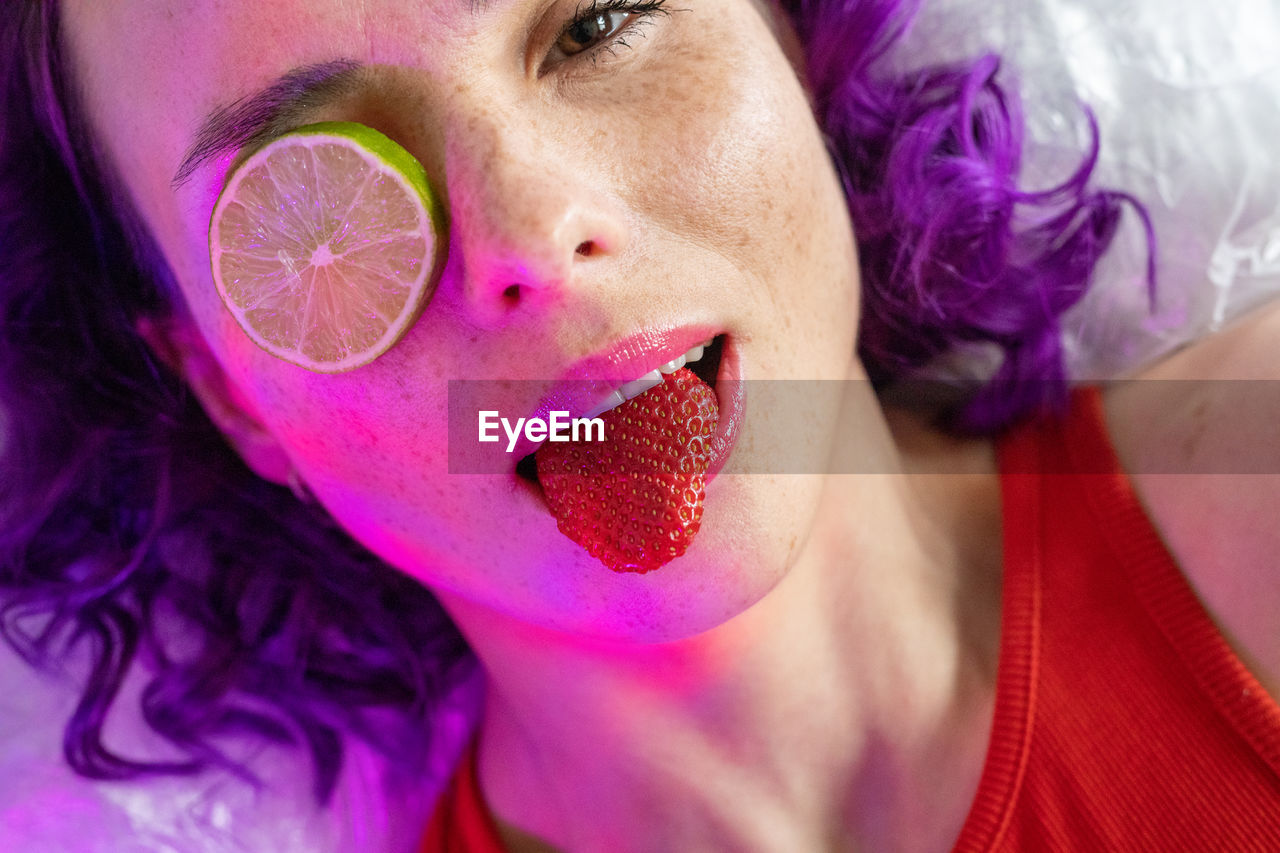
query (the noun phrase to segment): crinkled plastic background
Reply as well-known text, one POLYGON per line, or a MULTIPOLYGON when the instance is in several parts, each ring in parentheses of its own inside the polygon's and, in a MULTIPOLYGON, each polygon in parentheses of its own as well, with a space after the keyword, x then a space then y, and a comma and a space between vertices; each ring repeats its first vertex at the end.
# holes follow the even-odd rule
POLYGON ((926 7, 895 61, 905 67, 933 58, 958 59, 992 49, 1005 57, 1001 80, 1017 81, 1028 126, 1025 178, 1030 187, 1055 184, 1071 173, 1088 141, 1088 127, 1081 104, 1089 104, 1099 121, 1102 145, 1096 183, 1128 191, 1149 206, 1157 235, 1159 294, 1155 314, 1149 313, 1144 278, 1147 247, 1136 217, 1128 216, 1115 246, 1100 267, 1093 290, 1071 315, 1066 328, 1071 374, 1079 379, 1103 379, 1128 373, 1180 345, 1223 327, 1237 316, 1280 293, 1280 2, 1269 0, 1009 0, 989 4, 971 0, 926 0, 926 7))
MULTIPOLYGON (((1148 316, 1144 279, 1145 242, 1134 218, 1127 219, 1116 248, 1100 269, 1096 289, 1071 316, 1068 331, 1074 376, 1098 379, 1126 372, 1214 329, 1280 291, 1280 6, 1275 0, 1003 0, 936 0, 928 5, 896 61, 905 66, 994 50, 1006 56, 1005 75, 1018 78, 1030 130, 1027 177, 1032 186, 1057 182, 1073 169, 1088 138, 1081 102, 1094 108, 1103 134, 1098 182, 1129 191, 1149 205, 1159 238, 1159 311, 1148 316)), ((428 779, 411 786, 398 782, 367 752, 356 748, 331 811, 318 812, 307 799, 309 766, 295 753, 245 746, 270 787, 262 792, 223 774, 135 783, 92 783, 72 775, 60 758, 61 729, 75 702, 71 679, 39 677, 0 645, 0 850, 90 853, 268 851, 274 853, 409 850, 426 814, 432 788, 448 771, 474 717, 476 686, 460 692, 442 721, 443 745, 428 779)), ((112 727, 112 742, 128 753, 163 749, 136 719, 128 718, 126 702, 112 727)))
MULTIPOLYGON (((425 762, 421 776, 410 779, 393 771, 365 745, 349 741, 342 775, 328 809, 317 808, 311 795, 311 767, 301 751, 245 739, 222 746, 259 776, 259 786, 220 770, 193 777, 168 776, 128 782, 88 781, 76 775, 61 758, 62 729, 73 711, 84 662, 73 657, 61 673, 39 673, 26 666, 5 643, 0 643, 0 852, 5 853, 412 853, 425 826, 435 793, 449 776, 477 716, 483 687, 475 677, 455 691, 436 718, 440 747, 425 762)), ((139 718, 136 710, 145 679, 135 671, 126 683, 106 727, 105 744, 125 757, 178 758, 139 718)))

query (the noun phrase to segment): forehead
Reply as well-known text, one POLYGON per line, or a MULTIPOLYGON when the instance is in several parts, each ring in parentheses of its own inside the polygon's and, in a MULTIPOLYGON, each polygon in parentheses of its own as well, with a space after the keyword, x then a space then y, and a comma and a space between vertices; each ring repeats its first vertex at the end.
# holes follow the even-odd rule
POLYGON ((531 5, 529 0, 275 0, 189 0, 167 4, 149 0, 64 0, 62 15, 70 57, 82 87, 94 101, 128 100, 137 105, 167 100, 166 112, 184 102, 204 112, 229 98, 249 93, 293 67, 326 62, 343 56, 367 64, 429 69, 443 67, 456 57, 459 48, 483 44, 498 45, 511 36, 502 25, 500 10, 515 11, 531 5))
MULTIPOLYGON (((424 69, 438 68, 480 32, 493 42, 501 24, 467 0, 318 0, 187 0, 181 3, 150 0, 63 0, 60 7, 67 59, 85 113, 103 155, 135 195, 162 194, 191 147, 197 131, 211 114, 263 89, 289 71, 344 59, 363 64, 424 69)), ((201 185, 188 203, 203 203, 213 188, 201 185)), ((526 0, 492 0, 511 9, 526 0)))
MULTIPOLYGON (((151 0, 61 0, 61 15, 79 55, 95 55, 95 45, 106 50, 148 47, 136 54, 116 53, 120 65, 145 65, 182 60, 198 62, 210 56, 235 57, 252 66, 268 59, 269 49, 321 46, 352 48, 365 45, 373 51, 402 49, 427 29, 453 28, 459 18, 475 18, 490 5, 482 0, 434 0, 425 3, 412 0, 275 0, 265 3, 252 0, 187 0, 162 3, 151 0), (406 36, 395 43, 384 38, 391 33, 406 36)), ((393 54, 373 57, 385 62, 402 61, 409 57, 393 54)))
POLYGON ((166 113, 185 102, 202 111, 214 106, 211 99, 244 94, 293 66, 324 62, 339 57, 353 57, 369 63, 419 65, 439 56, 449 34, 460 35, 460 23, 472 17, 469 0, 439 0, 427 3, 405 0, 277 0, 266 3, 243 0, 191 0, 179 3, 159 3, 152 0, 63 0, 62 15, 68 50, 79 83, 91 104, 127 101, 137 105, 163 103, 166 113))

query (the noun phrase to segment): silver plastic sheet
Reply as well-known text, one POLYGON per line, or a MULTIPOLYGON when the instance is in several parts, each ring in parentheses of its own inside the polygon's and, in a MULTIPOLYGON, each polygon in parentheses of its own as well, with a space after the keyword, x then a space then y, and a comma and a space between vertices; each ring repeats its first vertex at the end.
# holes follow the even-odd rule
MULTIPOLYGON (((365 745, 349 740, 344 768, 328 808, 318 808, 311 795, 311 766, 304 751, 243 738, 219 745, 258 776, 258 784, 217 769, 197 776, 150 777, 135 781, 91 781, 76 775, 62 759, 62 731, 75 706, 85 661, 71 658, 59 673, 36 672, 0 642, 0 852, 29 853, 413 853, 432 807, 432 794, 447 779, 476 720, 482 687, 474 677, 454 692, 436 717, 438 747, 425 763, 422 777, 408 779, 394 772, 365 745)), ((181 758, 141 721, 137 709, 145 678, 134 668, 105 727, 105 744, 125 757, 159 760, 181 758)))
POLYGON ((1092 108, 1100 125, 1101 147, 1096 183, 1131 193, 1149 208, 1158 240, 1158 297, 1154 313, 1149 310, 1145 285, 1146 242, 1136 217, 1128 217, 1111 253, 1100 266, 1094 288, 1068 318, 1066 333, 1071 375, 1081 379, 1102 379, 1129 373, 1185 343, 1219 329, 1252 308, 1280 294, 1280 0, 1007 0, 991 4, 970 0, 933 0, 927 4, 894 61, 903 67, 939 60, 957 60, 992 49, 1005 57, 1000 79, 1017 85, 1028 126, 1025 177, 1029 187, 1049 186, 1069 175, 1087 147, 1089 130, 1082 105, 1092 108))

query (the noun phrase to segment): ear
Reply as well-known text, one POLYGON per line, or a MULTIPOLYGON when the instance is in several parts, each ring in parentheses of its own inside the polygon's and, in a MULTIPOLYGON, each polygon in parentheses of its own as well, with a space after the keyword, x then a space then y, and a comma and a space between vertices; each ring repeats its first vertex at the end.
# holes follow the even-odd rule
POLYGON ((288 485, 293 466, 288 454, 264 425, 253 407, 229 379, 209 348, 203 336, 190 320, 176 318, 170 319, 142 318, 137 323, 137 330, 156 356, 185 380, 209 417, 252 470, 262 478, 281 485, 288 485))

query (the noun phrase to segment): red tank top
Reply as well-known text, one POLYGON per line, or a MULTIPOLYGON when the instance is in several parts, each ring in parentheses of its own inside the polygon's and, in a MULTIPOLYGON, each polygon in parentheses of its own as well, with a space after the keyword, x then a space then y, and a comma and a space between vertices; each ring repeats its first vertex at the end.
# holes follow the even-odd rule
MULTIPOLYGON (((1029 422, 1007 433, 999 443, 1005 548, 1000 657, 993 729, 979 789, 955 847, 956 851, 1133 850, 1280 851, 1280 707, 1243 665, 1212 622, 1146 516, 1109 443, 1096 388, 1075 391, 1065 420, 1029 422)), ((502 853, 495 826, 476 783, 473 747, 438 803, 420 852, 502 853)))

